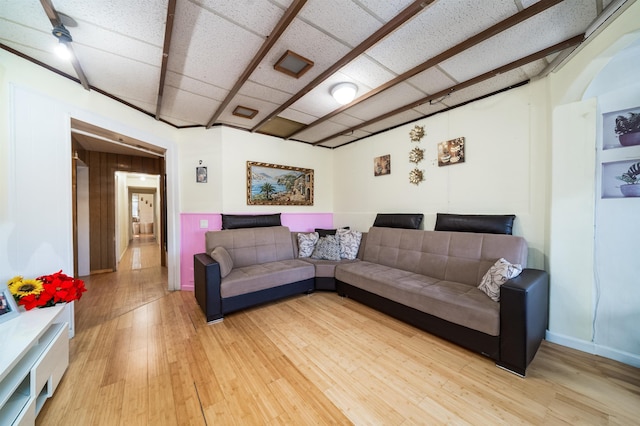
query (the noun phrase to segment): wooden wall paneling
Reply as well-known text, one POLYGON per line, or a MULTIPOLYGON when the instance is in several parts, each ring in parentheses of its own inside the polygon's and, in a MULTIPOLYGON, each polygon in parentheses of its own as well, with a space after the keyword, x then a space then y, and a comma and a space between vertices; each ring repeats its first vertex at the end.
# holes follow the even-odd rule
POLYGON ((90 226, 90 271, 92 272, 101 270, 101 249, 100 238, 101 234, 100 223, 101 208, 100 173, 100 152, 89 152, 88 158, 89 174, 89 194, 90 226))
POLYGON ((117 171, 118 157, 116 154, 107 154, 107 174, 106 181, 108 182, 106 190, 107 208, 107 236, 105 243, 108 247, 107 254, 107 269, 111 268, 114 272, 116 269, 115 239, 116 232, 115 205, 116 188, 115 173, 117 171))

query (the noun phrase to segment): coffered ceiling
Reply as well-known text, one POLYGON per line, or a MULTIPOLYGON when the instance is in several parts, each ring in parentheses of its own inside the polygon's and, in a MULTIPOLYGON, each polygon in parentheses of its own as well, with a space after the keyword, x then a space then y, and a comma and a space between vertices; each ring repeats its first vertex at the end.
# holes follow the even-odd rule
POLYGON ((518 85, 551 72, 580 44, 635 0, 419 0, 121 0, 97 1, 75 0, 0 0, 0 47, 78 81, 84 88, 104 94, 177 127, 225 125, 331 148, 358 140, 376 133, 518 85), (307 59, 314 64, 299 77, 280 72, 273 67, 288 50, 307 59), (53 51, 59 40, 51 34, 53 26, 62 22, 71 35, 72 60, 62 60, 53 51), (340 82, 352 82, 359 88, 353 102, 342 106, 331 97, 331 89, 340 82), (232 114, 238 106, 255 115, 249 118, 232 114))

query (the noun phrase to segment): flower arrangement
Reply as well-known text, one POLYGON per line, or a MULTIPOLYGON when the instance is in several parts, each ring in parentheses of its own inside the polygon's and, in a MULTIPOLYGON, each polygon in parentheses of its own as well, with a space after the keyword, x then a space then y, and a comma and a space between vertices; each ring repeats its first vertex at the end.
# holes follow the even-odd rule
POLYGON ((19 306, 24 306, 26 310, 30 310, 36 307, 48 307, 60 303, 69 302, 81 299, 82 293, 86 291, 84 281, 65 275, 61 270, 53 274, 41 276, 35 279, 25 279, 21 276, 17 276, 9 280, 7 284, 10 291, 19 306))

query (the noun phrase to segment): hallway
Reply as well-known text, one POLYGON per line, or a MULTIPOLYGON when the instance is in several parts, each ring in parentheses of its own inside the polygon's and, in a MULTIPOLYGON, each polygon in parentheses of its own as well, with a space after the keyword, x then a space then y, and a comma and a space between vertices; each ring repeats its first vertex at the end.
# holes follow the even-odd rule
POLYGON ((76 332, 85 330, 95 325, 100 324, 160 298, 168 293, 167 268, 160 265, 160 246, 153 235, 142 235, 134 238, 130 243, 119 265, 117 272, 99 274, 83 277, 87 290, 80 301, 76 303, 76 332))

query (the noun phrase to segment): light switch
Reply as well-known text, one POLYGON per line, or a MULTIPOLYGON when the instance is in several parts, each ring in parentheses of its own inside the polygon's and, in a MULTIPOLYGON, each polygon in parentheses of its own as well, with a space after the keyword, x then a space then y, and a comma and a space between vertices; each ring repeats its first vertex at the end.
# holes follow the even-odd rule
POLYGON ((208 229, 208 220, 206 219, 201 219, 200 222, 200 228, 203 229, 208 229))

